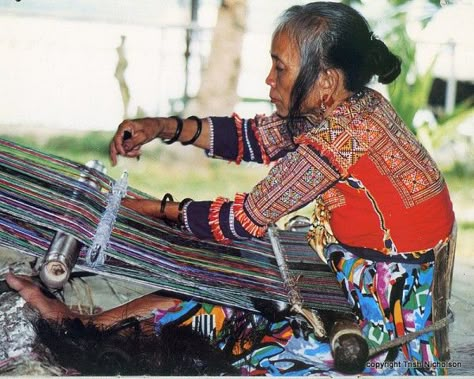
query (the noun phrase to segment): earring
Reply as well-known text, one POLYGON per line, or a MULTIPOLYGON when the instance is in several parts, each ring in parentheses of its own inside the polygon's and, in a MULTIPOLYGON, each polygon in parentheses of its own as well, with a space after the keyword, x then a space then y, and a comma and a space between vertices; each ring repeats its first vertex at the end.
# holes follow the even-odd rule
POLYGON ((320 107, 322 114, 324 114, 325 113, 327 109, 325 104, 322 100, 321 103, 320 107))
POLYGON ((330 107, 334 104, 334 100, 332 96, 330 94, 329 98, 327 95, 323 95, 322 102, 326 108, 330 107))
POLYGON ((321 101, 321 105, 320 107, 324 115, 325 111, 326 113, 327 108, 331 107, 334 103, 334 100, 332 96, 323 95, 321 101))

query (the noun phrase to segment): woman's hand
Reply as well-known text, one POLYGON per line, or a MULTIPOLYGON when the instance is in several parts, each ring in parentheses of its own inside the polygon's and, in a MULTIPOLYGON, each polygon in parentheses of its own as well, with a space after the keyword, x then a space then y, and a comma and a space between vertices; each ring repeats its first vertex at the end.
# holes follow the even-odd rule
POLYGON ((60 322, 63 319, 68 318, 81 317, 77 314, 74 314, 65 304, 56 299, 52 299, 44 295, 38 286, 34 284, 30 277, 15 275, 12 273, 7 273, 6 278, 7 283, 13 290, 17 291, 20 295, 31 307, 39 312, 43 318, 60 322))
POLYGON ((200 119, 199 122, 192 117, 184 120, 174 117, 168 118, 146 118, 131 120, 125 120, 119 126, 109 146, 109 154, 113 167, 117 162, 117 155, 120 155, 131 158, 137 157, 141 154, 140 147, 158 137, 168 140, 168 143, 179 141, 183 143, 183 145, 190 144, 203 149, 210 149, 210 127, 207 119, 200 119), (181 125, 178 129, 178 119, 181 125))
POLYGON ((142 118, 144 119, 127 120, 123 121, 119 126, 109 146, 109 155, 113 166, 115 166, 117 162, 117 155, 120 155, 131 158, 138 157, 141 153, 141 146, 149 142, 158 137, 164 128, 164 123, 162 118, 142 118))

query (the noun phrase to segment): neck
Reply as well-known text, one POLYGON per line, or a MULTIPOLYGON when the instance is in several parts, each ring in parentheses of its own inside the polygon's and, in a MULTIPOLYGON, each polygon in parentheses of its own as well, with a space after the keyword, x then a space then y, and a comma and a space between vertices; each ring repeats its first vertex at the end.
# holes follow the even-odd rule
POLYGON ((343 89, 344 90, 338 91, 333 95, 333 99, 334 101, 332 105, 327 107, 324 113, 324 117, 326 117, 330 115, 339 105, 345 101, 354 94, 354 92, 343 89))

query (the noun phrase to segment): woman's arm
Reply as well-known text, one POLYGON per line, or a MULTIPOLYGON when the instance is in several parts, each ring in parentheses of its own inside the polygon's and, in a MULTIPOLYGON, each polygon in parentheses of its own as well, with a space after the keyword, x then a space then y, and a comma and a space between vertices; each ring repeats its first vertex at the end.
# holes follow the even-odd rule
POLYGON ((125 120, 119 126, 109 146, 109 153, 112 164, 116 166, 118 154, 129 158, 138 157, 141 153, 141 146, 159 137, 166 143, 180 142, 184 145, 190 144, 205 150, 210 157, 225 159, 239 164, 242 160, 265 163, 281 158, 289 151, 293 151, 296 147, 293 141, 293 137, 288 131, 285 120, 275 114, 268 117, 262 116, 256 116, 255 118, 243 119, 235 114, 231 117, 210 117, 202 119, 193 116, 186 119, 175 117, 162 118, 162 117, 125 120))
POLYGON ((125 120, 119 126, 109 146, 109 155, 113 166, 117 164, 117 156, 120 155, 131 158, 138 157, 141 153, 141 146, 157 138, 161 138, 165 143, 176 142, 180 142, 184 144, 191 144, 197 147, 208 150, 210 146, 209 124, 208 119, 189 118, 185 119, 171 117, 167 118, 158 117, 156 118, 146 118, 131 120, 125 120))
POLYGON ((294 151, 297 148, 293 141, 293 136, 290 134, 286 124, 286 120, 274 114, 270 116, 257 116, 253 118, 244 119, 235 114, 230 117, 209 117, 210 131, 210 147, 207 152, 208 156, 232 161, 238 164, 242 161, 263 163, 267 164, 280 158, 290 151, 294 151))
POLYGON ((188 230, 200 238, 213 239, 220 241, 264 236, 268 226, 287 214, 292 212, 306 205, 337 182, 341 176, 339 172, 315 149, 307 145, 300 145, 295 151, 287 154, 272 168, 267 176, 255 186, 250 193, 237 194, 233 200, 219 198, 214 201, 208 201, 190 202, 183 211, 182 218, 188 230))
POLYGON ((42 293, 39 287, 32 282, 31 278, 23 276, 18 276, 11 273, 7 273, 6 280, 9 286, 20 294, 27 303, 40 313, 41 317, 51 321, 60 322, 66 319, 79 319, 85 324, 90 322, 99 327, 109 327, 127 318, 134 317, 140 319, 151 318, 153 315, 153 311, 160 310, 164 312, 175 308, 179 301, 170 297, 164 297, 154 293, 148 294, 114 308, 112 308, 101 313, 91 315, 74 312, 63 303, 58 300, 47 297, 42 293))
POLYGON ((122 200, 123 205, 149 217, 165 219, 183 224, 184 228, 198 237, 204 239, 214 239, 218 241, 245 239, 264 236, 267 226, 277 221, 282 217, 306 205, 337 182, 341 177, 340 173, 314 148, 309 145, 301 145, 294 151, 288 153, 276 163, 265 178, 256 185, 250 193, 238 193, 232 200, 221 197, 213 201, 194 201, 187 199, 181 202, 153 200, 147 199, 126 199, 122 200))

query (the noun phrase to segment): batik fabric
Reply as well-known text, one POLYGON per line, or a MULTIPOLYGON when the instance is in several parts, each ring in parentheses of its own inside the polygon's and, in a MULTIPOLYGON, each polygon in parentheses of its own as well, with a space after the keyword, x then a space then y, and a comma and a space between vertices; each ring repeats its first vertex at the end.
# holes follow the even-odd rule
MULTIPOLYGON (((387 260, 371 260, 359 257, 347 248, 337 244, 330 244, 325 253, 329 264, 353 308, 353 312, 359 320, 359 325, 370 349, 376 349, 382 345, 397 338, 403 337, 411 332, 422 330, 432 324, 432 297, 434 262, 414 263, 415 260, 404 262, 391 262, 387 260)), ((434 332, 429 332, 407 343, 383 352, 372 358, 367 364, 366 373, 398 375, 432 375, 447 374, 439 360, 435 341, 434 332)))
MULTIPOLYGON (((154 321, 157 332, 167 324, 187 325, 195 331, 209 338, 209 343, 223 351, 242 376, 331 376, 344 375, 334 369, 334 361, 329 343, 317 339, 313 333, 296 333, 288 319, 275 322, 269 321, 259 314, 231 307, 176 299, 173 306, 167 310, 155 311, 154 321)), ((403 328, 407 331, 429 324, 430 309, 420 302, 419 297, 424 301, 430 296, 429 289, 432 276, 432 265, 420 267, 399 264, 386 266, 380 273, 395 278, 397 269, 403 269, 400 278, 396 278, 399 284, 393 291, 378 282, 379 292, 388 296, 392 293, 404 300, 403 306, 392 305, 393 310, 387 305, 378 303, 387 301, 383 295, 380 300, 370 292, 370 286, 374 284, 374 279, 369 279, 376 269, 373 264, 366 261, 355 275, 361 274, 367 278, 357 285, 345 276, 353 267, 352 257, 346 255, 343 263, 340 257, 333 257, 334 263, 342 263, 344 268, 338 275, 338 280, 348 289, 354 302, 354 309, 363 316, 362 330, 370 346, 378 346, 387 341, 395 335, 395 329, 403 328), (403 276, 403 270, 408 270, 421 279, 414 281, 403 276), (387 306, 388 313, 384 313, 380 306, 387 306), (406 288, 399 288, 404 284, 406 288)), ((437 360, 433 351, 432 334, 428 334, 393 352, 389 353, 385 352, 367 362, 363 375, 432 375, 441 370, 436 366, 437 360)))

